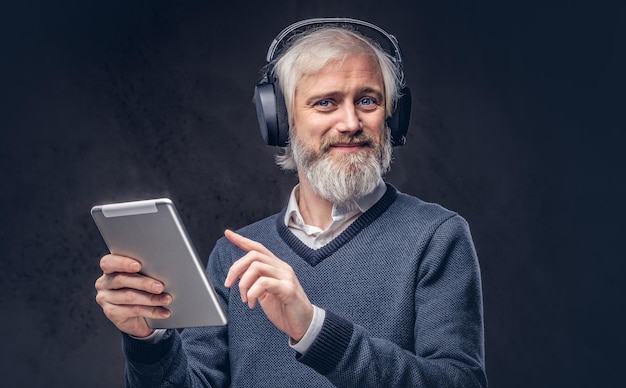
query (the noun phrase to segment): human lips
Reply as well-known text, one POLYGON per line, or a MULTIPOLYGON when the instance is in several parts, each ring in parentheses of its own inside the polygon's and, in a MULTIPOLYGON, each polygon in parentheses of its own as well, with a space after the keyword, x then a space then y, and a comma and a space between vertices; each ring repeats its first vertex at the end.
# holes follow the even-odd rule
POLYGON ((348 151, 356 151, 369 146, 369 142, 355 142, 353 143, 335 143, 330 145, 330 148, 338 149, 348 151))
POLYGON ((354 143, 339 143, 331 144, 330 146, 332 147, 347 148, 366 147, 370 144, 364 141, 360 141, 362 142, 354 143))
POLYGON ((355 138, 333 139, 328 139, 322 147, 323 151, 327 151, 332 148, 347 151, 356 151, 365 148, 371 147, 373 143, 371 139, 363 138, 359 139, 355 138))

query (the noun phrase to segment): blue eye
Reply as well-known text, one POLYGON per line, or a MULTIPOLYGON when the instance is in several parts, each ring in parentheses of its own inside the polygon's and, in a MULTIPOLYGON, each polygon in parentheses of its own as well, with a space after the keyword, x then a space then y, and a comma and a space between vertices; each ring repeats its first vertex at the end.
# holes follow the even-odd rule
POLYGON ((330 100, 328 100, 324 99, 326 100, 321 100, 317 102, 317 105, 321 107, 329 107, 331 104, 330 100))
POLYGON ((360 104, 364 106, 368 106, 374 104, 374 100, 371 98, 367 97, 360 99, 360 104))

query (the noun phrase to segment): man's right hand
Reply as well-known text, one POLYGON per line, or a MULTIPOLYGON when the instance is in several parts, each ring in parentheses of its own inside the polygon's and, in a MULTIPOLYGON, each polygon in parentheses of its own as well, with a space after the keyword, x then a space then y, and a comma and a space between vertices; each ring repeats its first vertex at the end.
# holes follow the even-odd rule
POLYGON ((163 319, 169 317, 170 311, 162 307, 171 304, 172 298, 169 294, 163 293, 164 285, 155 279, 139 274, 141 270, 141 263, 132 258, 114 255, 105 255, 100 262, 100 266, 104 274, 96 280, 95 287, 97 291, 96 300, 103 310, 107 318, 121 331, 136 337, 146 337, 155 331, 147 325, 145 318, 152 318, 163 319))

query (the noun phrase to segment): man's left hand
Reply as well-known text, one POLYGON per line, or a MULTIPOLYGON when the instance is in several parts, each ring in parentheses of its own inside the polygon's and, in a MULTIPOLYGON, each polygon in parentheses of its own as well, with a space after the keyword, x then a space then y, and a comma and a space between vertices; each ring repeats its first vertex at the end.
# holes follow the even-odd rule
POLYGON ((262 244, 244 237, 227 229, 224 234, 228 240, 247 253, 231 266, 227 275, 224 285, 231 288, 239 278, 239 286, 242 302, 247 303, 250 308, 254 308, 258 301, 269 320, 279 329, 284 332, 297 342, 304 336, 312 320, 314 309, 298 280, 291 266, 278 258, 262 244))

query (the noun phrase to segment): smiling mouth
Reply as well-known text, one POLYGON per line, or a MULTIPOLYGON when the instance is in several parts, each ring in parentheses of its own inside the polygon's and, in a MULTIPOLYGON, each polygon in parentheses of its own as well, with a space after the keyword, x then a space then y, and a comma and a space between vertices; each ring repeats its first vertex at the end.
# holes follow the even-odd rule
POLYGON ((322 152, 327 151, 332 148, 348 150, 355 150, 363 148, 371 148, 373 145, 373 140, 361 136, 360 138, 350 137, 352 138, 330 139, 322 145, 322 152))
POLYGON ((339 143, 331 144, 330 147, 341 148, 351 148, 364 147, 369 146, 369 143, 365 142, 360 142, 356 143, 339 143))
POLYGON ((369 148, 371 144, 367 142, 352 142, 350 143, 338 143, 330 144, 327 150, 327 152, 331 150, 335 150, 335 152, 344 153, 356 153, 361 152, 367 148, 369 148))

